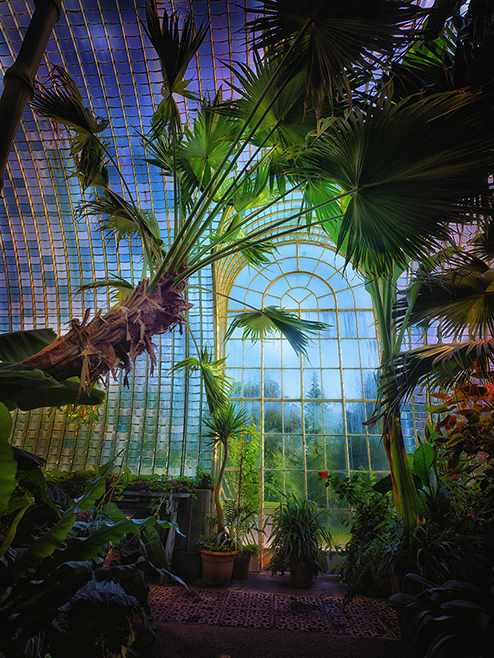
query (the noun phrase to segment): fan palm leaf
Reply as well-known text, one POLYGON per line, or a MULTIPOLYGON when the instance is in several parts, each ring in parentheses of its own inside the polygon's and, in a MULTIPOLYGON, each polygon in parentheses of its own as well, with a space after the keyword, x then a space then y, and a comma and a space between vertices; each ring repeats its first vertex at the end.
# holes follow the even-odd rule
POLYGON ((385 53, 400 39, 402 27, 410 29, 410 25, 419 14, 420 8, 408 0, 350 0, 343 2, 336 0, 263 0, 263 17, 256 20, 254 25, 257 32, 256 47, 282 53, 290 46, 293 50, 291 57, 298 71, 306 71, 309 86, 315 91, 319 105, 322 101, 322 96, 327 90, 332 98, 335 91, 349 92, 347 72, 357 65, 366 68, 369 61, 374 61, 377 53, 385 53))
POLYGON ((274 333, 281 333, 297 354, 301 354, 307 357, 307 347, 309 343, 309 339, 306 334, 314 334, 327 327, 328 324, 302 319, 296 315, 270 305, 262 309, 244 313, 234 317, 227 331, 226 338, 230 337, 237 328, 244 328, 243 338, 255 341, 264 339, 274 333))
POLYGON ((380 261, 383 274, 391 274, 396 264, 406 267, 410 259, 420 260, 427 257, 429 250, 448 237, 450 221, 462 221, 471 210, 470 198, 487 196, 487 179, 492 166, 491 137, 475 132, 476 116, 475 97, 453 92, 432 97, 414 103, 404 102, 393 105, 382 97, 374 108, 354 109, 346 120, 338 120, 313 148, 300 158, 309 170, 323 172, 351 197, 336 231, 338 250, 345 246, 346 263, 352 262, 354 267, 375 268, 380 261))
POLYGON ((39 86, 31 102, 32 107, 40 115, 62 124, 70 130, 71 152, 75 159, 77 170, 84 188, 96 183, 103 184, 108 183, 108 173, 104 161, 104 146, 97 135, 109 126, 109 120, 96 117, 85 105, 81 95, 75 83, 62 67, 55 66, 51 75, 51 87, 39 86))
POLYGON ((178 135, 181 131, 181 124, 180 111, 172 94, 177 94, 193 100, 198 100, 196 96, 187 90, 188 82, 184 78, 188 65, 197 52, 207 33, 207 28, 203 26, 194 33, 192 16, 187 16, 180 27, 179 17, 175 14, 169 15, 164 9, 161 25, 155 1, 150 2, 146 4, 146 21, 144 25, 149 38, 159 57, 162 69, 165 96, 154 118, 153 127, 155 134, 159 134, 168 123, 172 124, 178 135))
POLYGON ((227 405, 228 399, 232 389, 232 380, 224 373, 225 363, 225 358, 214 360, 212 353, 211 354, 206 346, 200 348, 199 358, 189 357, 181 361, 173 366, 172 372, 180 371, 184 371, 188 374, 195 372, 199 372, 203 381, 209 412, 212 414, 217 410, 227 405))
MULTIPOLYGON (((494 271, 481 259, 465 255, 462 263, 454 267, 448 267, 443 272, 429 273, 419 278, 421 286, 408 319, 408 325, 426 322, 428 324, 439 320, 442 334, 457 340, 467 332, 473 336, 485 336, 494 334, 494 271)), ((396 304, 397 317, 402 317, 409 307, 407 301, 403 299, 396 304)))
MULTIPOLYGON (((428 386, 430 390, 438 389, 447 390, 464 380, 474 368, 485 378, 489 379, 493 364, 494 348, 494 338, 485 340, 454 343, 444 343, 421 347, 395 356, 383 367, 390 370, 392 375, 381 389, 378 410, 398 408, 404 400, 410 397, 418 386, 428 386)), ((378 412, 373 421, 380 417, 378 412)))

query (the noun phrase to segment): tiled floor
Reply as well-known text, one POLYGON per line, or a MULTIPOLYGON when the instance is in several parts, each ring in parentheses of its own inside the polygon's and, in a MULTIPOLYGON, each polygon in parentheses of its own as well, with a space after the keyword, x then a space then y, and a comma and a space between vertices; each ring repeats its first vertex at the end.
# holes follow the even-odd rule
POLYGON ((344 591, 337 583, 334 577, 320 576, 309 590, 297 590, 291 586, 289 577, 272 577, 267 574, 250 574, 246 581, 232 581, 231 586, 224 589, 206 589, 200 582, 189 586, 189 590, 175 586, 153 586, 150 593, 150 603, 155 621, 211 625, 230 627, 258 628, 326 633, 331 635, 395 639, 399 637, 398 623, 395 612, 386 601, 358 598, 347 604, 343 601, 344 591))

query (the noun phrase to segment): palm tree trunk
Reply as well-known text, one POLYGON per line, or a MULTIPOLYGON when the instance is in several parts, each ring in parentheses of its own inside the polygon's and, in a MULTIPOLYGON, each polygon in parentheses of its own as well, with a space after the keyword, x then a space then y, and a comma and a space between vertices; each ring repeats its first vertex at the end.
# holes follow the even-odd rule
POLYGON ((224 439, 221 443, 224 453, 214 492, 215 505, 216 511, 216 521, 218 534, 226 532, 225 518, 223 508, 221 502, 221 495, 222 481, 228 457, 228 441, 224 439))
POLYGON ((409 532, 416 527, 420 508, 418 496, 408 463, 403 437, 400 414, 392 412, 383 417, 383 441, 390 466, 391 476, 396 512, 403 519, 406 531, 409 532))
POLYGON ((73 377, 80 377, 81 389, 90 391, 98 379, 117 368, 122 368, 125 372, 125 381, 128 385, 127 376, 136 357, 145 351, 150 355, 152 368, 156 362, 155 350, 151 341, 153 336, 172 330, 177 325, 182 330, 184 315, 192 305, 182 297, 187 282, 183 281, 174 287, 175 275, 163 275, 152 292, 148 294, 148 280, 141 281, 131 294, 117 307, 113 308, 103 316, 99 311, 89 323, 87 311, 81 324, 76 318, 71 321, 71 329, 67 334, 58 338, 51 345, 20 363, 23 365, 39 369, 60 381, 73 377))

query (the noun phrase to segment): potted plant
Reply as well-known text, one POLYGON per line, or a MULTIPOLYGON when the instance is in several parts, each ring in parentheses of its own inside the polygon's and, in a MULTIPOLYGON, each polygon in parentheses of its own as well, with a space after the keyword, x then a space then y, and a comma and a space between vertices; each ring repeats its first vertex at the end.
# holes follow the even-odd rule
POLYGON ((326 561, 323 549, 331 546, 331 538, 329 530, 324 520, 327 510, 319 508, 316 500, 307 500, 292 493, 287 495, 269 518, 272 525, 270 537, 272 541, 271 548, 273 550, 270 566, 273 575, 279 572, 283 574, 286 570, 290 571, 292 583, 295 587, 308 588, 313 584, 312 578, 326 569, 326 561))
POLYGON ((238 552, 235 558, 232 575, 233 579, 244 579, 248 577, 249 570, 252 557, 257 555, 259 549, 256 539, 256 534, 263 531, 259 528, 259 511, 261 504, 261 490, 259 474, 257 467, 260 449, 260 439, 256 426, 252 424, 243 428, 240 437, 232 438, 229 443, 229 458, 228 467, 225 478, 225 489, 230 492, 231 498, 225 501, 225 510, 226 522, 238 552))
POLYGON ((234 560, 232 576, 235 579, 244 579, 248 577, 249 569, 252 556, 258 555, 258 544, 252 541, 255 532, 259 531, 257 520, 257 513, 237 501, 227 500, 225 503, 225 513, 226 523, 235 546, 237 553, 234 560))
POLYGON ((231 579, 234 561, 237 551, 234 541, 227 528, 224 510, 221 501, 221 489, 223 477, 228 457, 228 440, 237 436, 241 433, 248 420, 244 411, 237 412, 233 404, 227 403, 215 408, 210 417, 205 419, 204 423, 207 429, 205 436, 210 438, 214 446, 223 451, 223 457, 214 490, 215 517, 211 519, 210 525, 215 531, 207 537, 202 536, 198 543, 202 557, 203 577, 205 584, 216 587, 227 586, 231 579))

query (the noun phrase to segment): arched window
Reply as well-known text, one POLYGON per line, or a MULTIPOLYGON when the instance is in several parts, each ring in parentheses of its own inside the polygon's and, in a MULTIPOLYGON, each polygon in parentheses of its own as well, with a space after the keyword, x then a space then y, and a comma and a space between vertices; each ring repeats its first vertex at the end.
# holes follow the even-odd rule
MULTIPOLYGON (((360 277, 349 268, 344 272, 344 259, 319 243, 298 243, 280 245, 270 264, 258 272, 246 265, 240 271, 231 287, 228 314, 232 316, 249 308, 274 305, 296 313, 302 318, 328 323, 328 327, 318 334, 308 349, 308 358, 296 355, 287 341, 278 337, 255 344, 242 340, 240 330, 227 342, 227 374, 235 380, 233 400, 250 413, 260 432, 262 449, 260 459, 265 506, 271 506, 280 500, 281 492, 293 491, 313 498, 326 492, 317 471, 334 470, 346 475, 354 471, 386 472, 389 468, 377 428, 363 426, 373 410, 376 394, 376 368, 380 363, 372 302, 360 277)), ((336 509, 341 505, 335 500, 328 500, 329 507, 336 509)))

